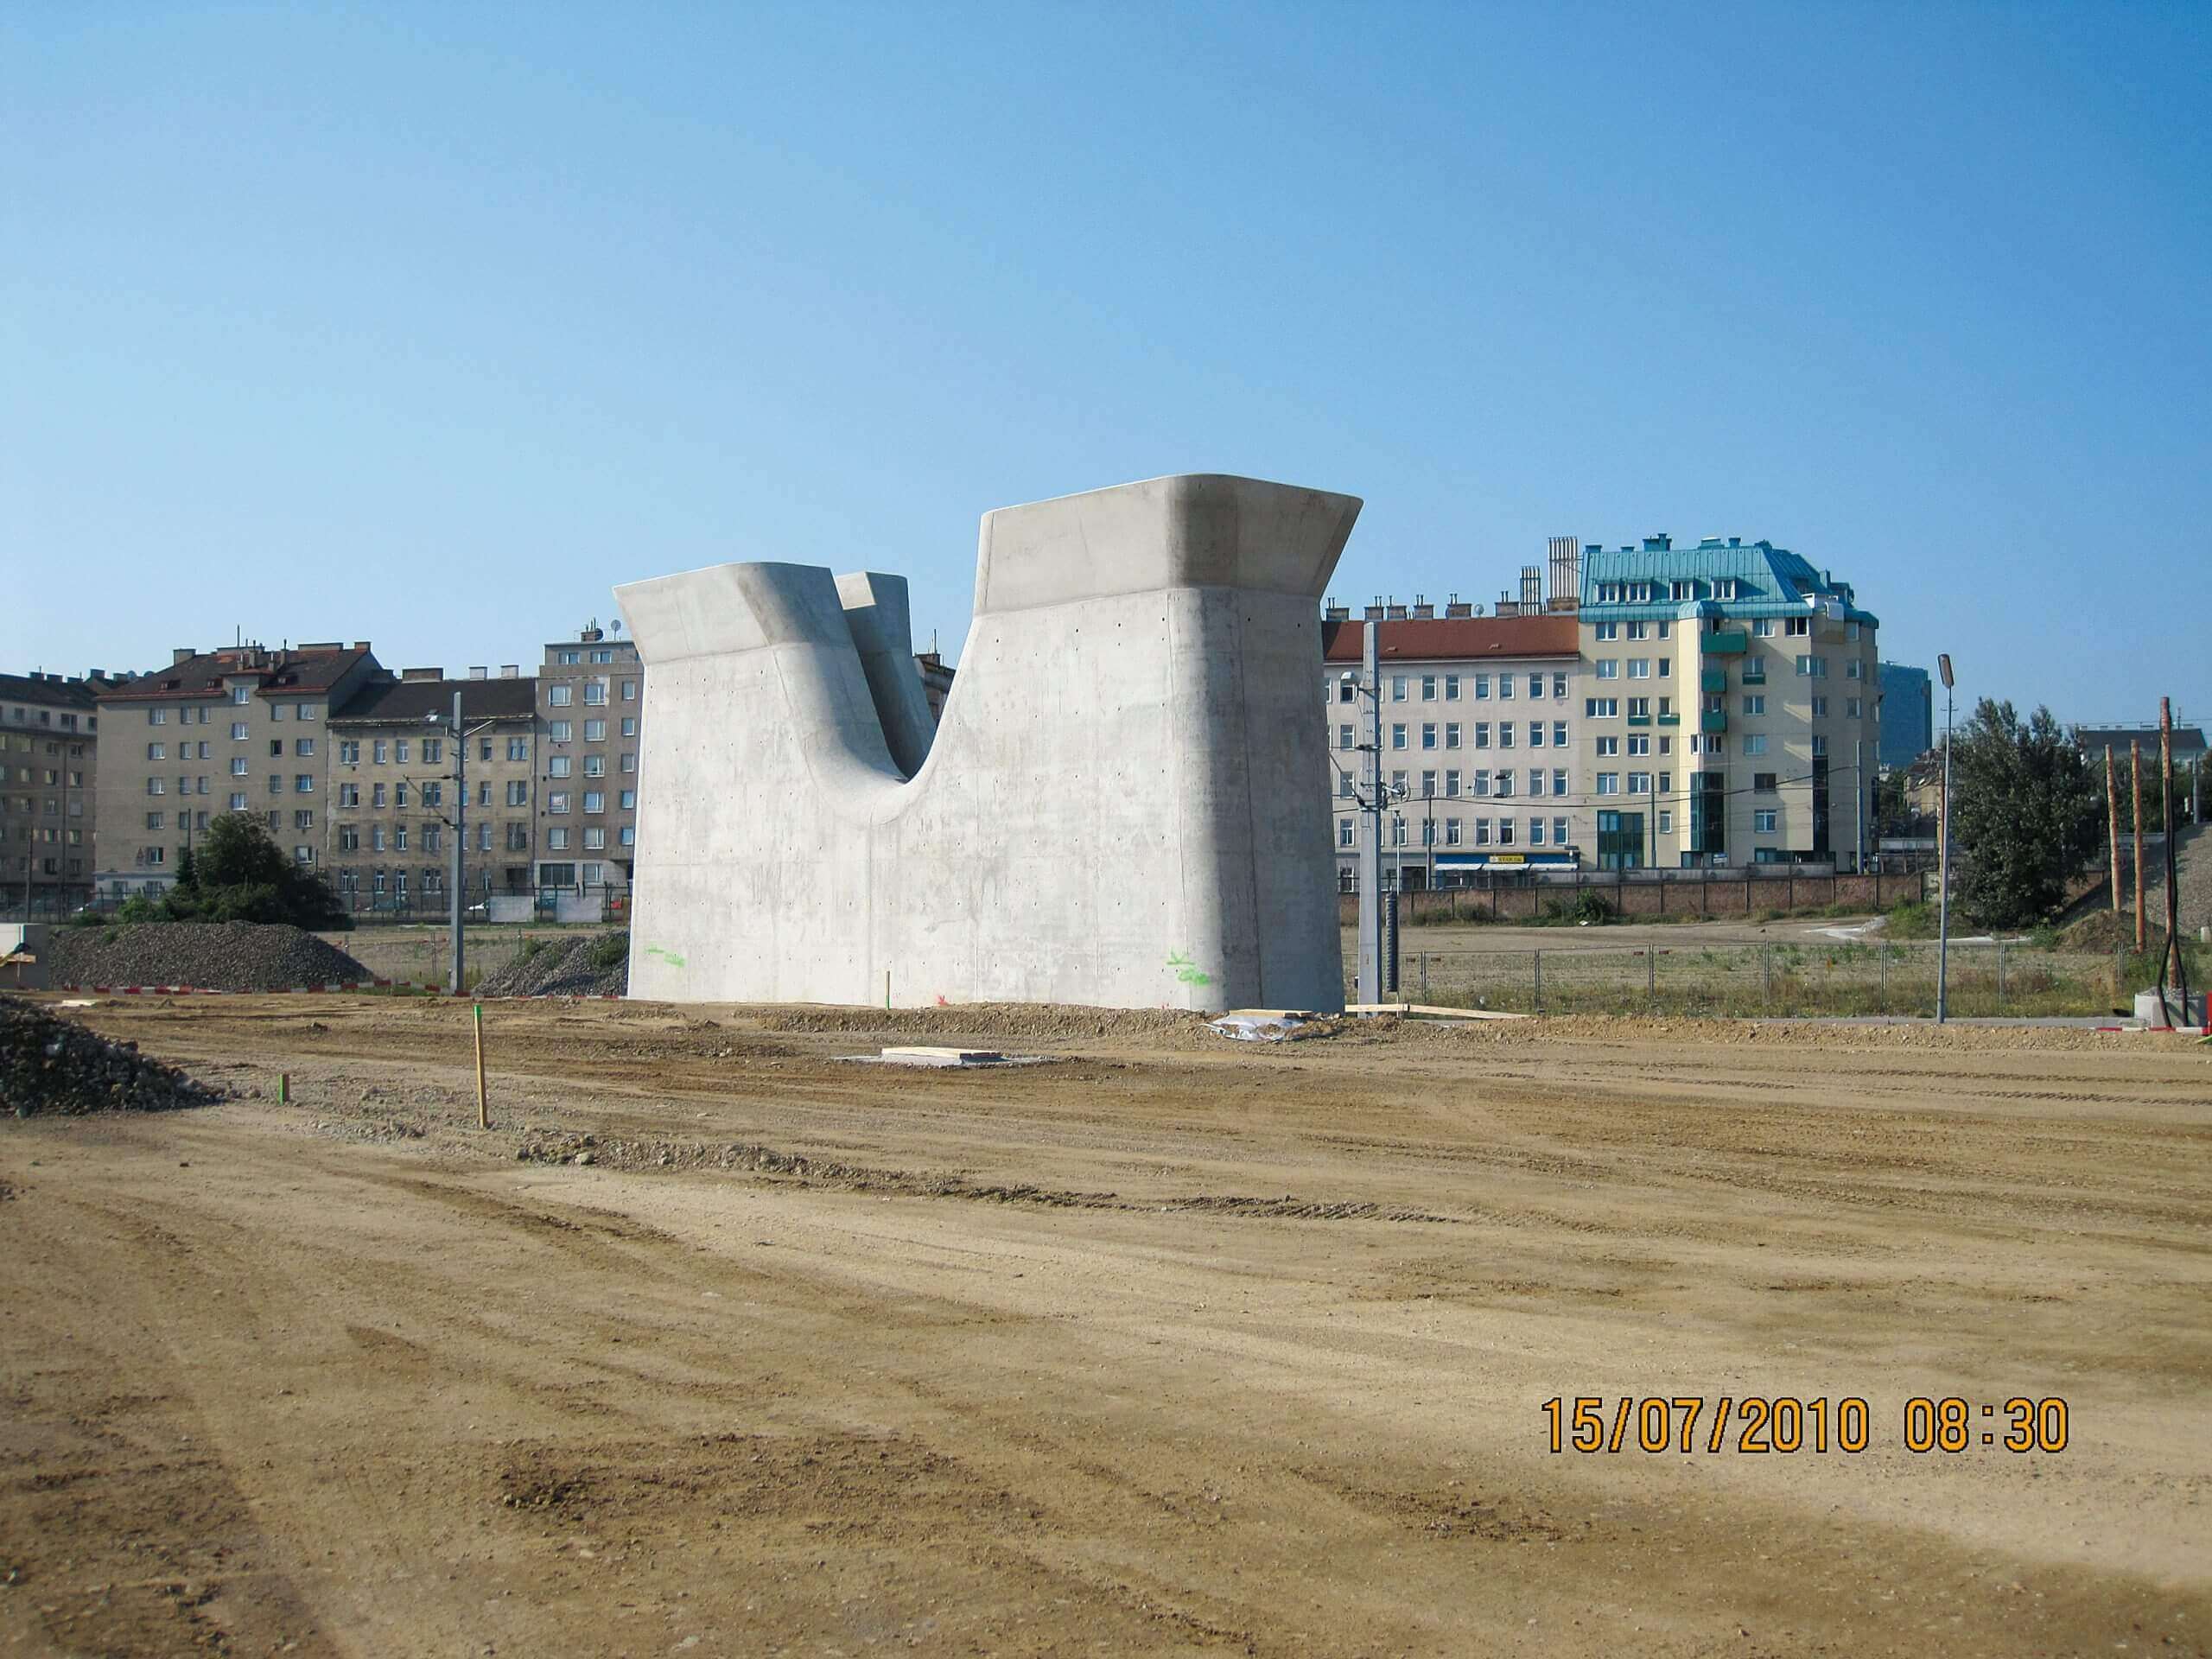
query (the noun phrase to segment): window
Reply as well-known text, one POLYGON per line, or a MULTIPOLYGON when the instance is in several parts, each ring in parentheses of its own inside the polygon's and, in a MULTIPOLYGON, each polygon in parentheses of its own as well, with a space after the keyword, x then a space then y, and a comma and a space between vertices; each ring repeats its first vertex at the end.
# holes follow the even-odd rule
POLYGON ((302 738, 295 741, 295 754, 300 757, 312 757, 316 752, 316 741, 312 738, 302 738))
POLYGON ((1595 640, 1602 642, 1616 641, 1619 637, 1619 624, 1612 621, 1600 621, 1593 624, 1593 637, 1595 640))
POLYGON ((1775 635, 1775 618, 1758 618, 1752 620, 1751 632, 1754 637, 1762 638, 1770 638, 1775 635))
POLYGON ((1777 832, 1778 812, 1772 809, 1756 810, 1753 814, 1753 827, 1755 835, 1772 835, 1777 832))
POLYGON ((1394 847, 1405 847, 1408 843, 1407 823, 1402 817, 1393 817, 1390 827, 1390 844, 1394 847))
POLYGON ((600 777, 605 774, 605 758, 603 754, 591 753, 583 757, 582 772, 585 777, 600 777))
POLYGON ((1564 846, 1568 842, 1568 820, 1564 817, 1554 817, 1552 821, 1554 845, 1564 846))
POLYGON ((1568 676, 1564 671, 1554 672, 1552 678, 1552 694, 1554 698, 1564 699, 1568 696, 1568 676))
POLYGON ((145 816, 145 828, 149 830, 162 830, 165 827, 165 813, 161 811, 149 811, 145 816))
POLYGON ((271 758, 281 758, 284 753, 283 741, 280 739, 273 739, 269 741, 269 753, 271 758))
POLYGON ((546 809, 549 814, 561 815, 567 814, 569 810, 570 795, 566 791, 550 791, 546 798, 546 809))
POLYGON ((1671 677, 1671 659, 1667 658, 1660 658, 1656 664, 1658 677, 1671 677))
MULTIPOLYGON (((613 660, 613 652, 612 648, 596 648, 588 652, 588 661, 594 664, 611 664, 613 660)), ((587 880, 593 879, 588 876, 587 880)))
POLYGON ((1432 817, 1425 817, 1421 822, 1421 842, 1424 846, 1433 847, 1436 841, 1436 821, 1432 817))
POLYGON ((627 789, 619 791, 618 805, 620 810, 633 810, 637 804, 637 796, 635 789, 627 789))
MULTIPOLYGON (((422 742, 421 759, 424 764, 441 764, 442 760, 442 739, 424 739, 422 742)), ((311 747, 307 752, 312 752, 311 747)))
POLYGON ((233 721, 230 728, 230 737, 233 741, 244 741, 249 736, 248 723, 242 721, 233 721))
POLYGON ((1764 734, 1746 734, 1743 740, 1743 753, 1747 756, 1764 755, 1767 751, 1767 736, 1764 734))
POLYGON ((1643 772, 1631 772, 1627 774, 1628 793, 1632 795, 1650 793, 1651 789, 1651 775, 1643 772))
POLYGON ((314 774, 296 774, 295 778, 295 793, 305 793, 313 792, 315 785, 314 774))
POLYGON ((1342 750, 1351 751, 1355 746, 1354 729, 1352 723, 1338 723, 1338 747, 1342 750))
POLYGON ((299 703, 295 708, 295 719, 303 721, 314 721, 320 717, 321 705, 310 703, 299 703))
POLYGON ((1620 793, 1620 774, 1613 772, 1600 772, 1596 774, 1596 793, 1601 796, 1614 795, 1620 793))
POLYGON ((1847 699, 1847 717, 1856 720, 1863 717, 1863 700, 1856 696, 1847 699))
POLYGON ((1424 722, 1421 728, 1421 747, 1423 750, 1433 751, 1439 747, 1439 728, 1435 722, 1424 722))
POLYGON ((637 735, 638 723, 635 717, 624 717, 620 722, 620 734, 626 739, 637 735))
POLYGON ((587 679, 583 684, 583 702, 589 706, 604 706, 608 701, 608 683, 603 679, 587 679))
POLYGON ((1825 757, 1827 752, 1826 736, 1816 734, 1811 737, 1811 753, 1815 758, 1825 757))
POLYGON ((279 721, 285 718, 286 705, 272 702, 268 708, 268 716, 273 721, 279 721))
POLYGON ((1554 797, 1565 797, 1568 792, 1568 773, 1567 768, 1554 768, 1552 773, 1552 792, 1554 797))
POLYGON ((605 809, 605 798, 603 791, 588 791, 583 793, 582 810, 587 814, 602 813, 605 809))
POLYGON ((1421 694, 1422 701, 1435 701, 1438 694, 1438 677, 1432 672, 1421 676, 1421 694))
POLYGON ((356 741, 343 741, 339 743, 338 758, 340 764, 351 765, 358 764, 359 758, 359 743, 356 741))
POLYGON ((1444 695, 1446 700, 1459 700, 1461 677, 1455 673, 1448 673, 1444 676, 1444 695))
POLYGON ((1863 679, 1864 676, 1864 663, 1860 658, 1853 658, 1847 660, 1847 677, 1854 680, 1863 679))
POLYGON ((1406 676, 1395 676, 1392 680, 1391 701, 1402 702, 1408 700, 1409 681, 1406 676))
POLYGON ((620 696, 622 702, 634 702, 638 698, 638 682, 633 679, 626 679, 620 682, 620 696))
POLYGON ((229 687, 228 694, 230 702, 235 705, 244 706, 249 702, 251 688, 245 685, 229 687))
POLYGON ((382 823, 376 823, 370 826, 371 850, 378 853, 387 850, 387 830, 382 823))
POLYGON ((1500 798, 1510 797, 1514 792, 1514 774, 1511 771, 1501 769, 1493 773, 1492 782, 1494 793, 1500 798))
POLYGON ((1586 718, 1610 718, 1618 717, 1619 714, 1619 699, 1612 697, 1595 697, 1586 699, 1586 718))
POLYGON ((1637 679, 1651 677, 1650 671, 1651 665, 1650 658, 1628 658, 1628 677, 1637 679))
POLYGON ((1770 772, 1754 772, 1753 779, 1754 792, 1775 793, 1777 786, 1777 774, 1770 772))
POLYGON ((165 744, 161 742, 149 742, 147 746, 147 760, 164 760, 167 757, 165 744))
POLYGON ((603 741, 607 735, 607 721, 602 718, 587 719, 583 723, 583 738, 586 742, 603 741))
POLYGON ((1544 696, 1545 677, 1541 673, 1532 673, 1529 676, 1528 696, 1533 699, 1540 699, 1544 696))
POLYGON ((582 663, 582 653, 575 649, 564 649, 556 652, 555 658, 556 664, 562 665, 574 665, 582 663))
POLYGON ((1446 846, 1456 846, 1462 843, 1462 822, 1455 817, 1447 818, 1444 822, 1444 842, 1446 846))
POLYGON ((1554 747, 1565 747, 1568 742, 1567 731, 1567 722, 1562 720, 1554 721, 1552 728, 1552 743, 1554 747))
POLYGON ((234 812, 244 811, 247 806, 247 796, 242 792, 234 792, 228 797, 228 810, 234 812))
POLYGON ((1599 658, 1594 662, 1594 676, 1600 680, 1609 680, 1620 678, 1620 658, 1599 658))
POLYGON ((1498 843, 1502 846, 1512 846, 1515 842, 1515 820, 1510 817, 1502 817, 1497 821, 1498 843))
MULTIPOLYGON (((1650 752, 1651 739, 1646 734, 1631 734, 1627 740, 1627 753, 1631 755, 1648 755, 1650 752)), ((1606 740, 1615 741, 1618 740, 1606 740)))
POLYGON ((1516 728, 1511 721, 1499 721, 1497 728, 1498 746, 1501 749, 1515 747, 1516 728))
POLYGON ((146 793, 150 796, 160 796, 166 793, 166 786, 165 780, 160 777, 149 777, 146 781, 146 793))
POLYGON ((1763 694, 1747 694, 1742 697, 1742 713, 1746 716, 1762 716, 1765 712, 1765 701, 1763 694))
POLYGON ((487 737, 480 740, 479 752, 481 761, 489 762, 493 760, 493 741, 487 737))
POLYGON ((1809 637, 1810 618, 1805 616, 1793 616, 1785 619, 1785 636, 1796 638, 1809 637))
POLYGON ((396 740, 394 746, 394 764, 405 765, 410 762, 410 743, 406 739, 396 740))
POLYGON ((342 852, 359 851, 360 842, 359 826, 347 823, 340 825, 338 831, 338 849, 342 852))
POLYGON ((1601 758, 1608 758, 1618 755, 1621 751, 1621 739, 1617 736, 1600 736, 1595 740, 1595 753, 1601 758))
POLYGON ((1445 723, 1445 746, 1447 750, 1459 750, 1462 746, 1462 728, 1459 722, 1452 721, 1445 723))
POLYGON ((512 808, 528 804, 528 784, 526 780, 512 779, 506 784, 506 804, 512 808))
POLYGON ((1829 714, 1827 696, 1815 695, 1810 698, 1810 715, 1814 718, 1825 718, 1829 714))
POLYGON ((1661 809, 1658 813, 1658 823, 1657 827, 1660 833, 1671 834, 1673 830, 1673 816, 1671 809, 1661 809))
POLYGON ((1544 792, 1547 775, 1544 768, 1534 767, 1528 771, 1528 791, 1531 797, 1541 797, 1544 792))
MULTIPOLYGON (((160 708, 150 708, 148 711, 149 726, 159 726, 167 724, 167 710, 160 708)), ((15 712, 19 721, 22 717, 22 710, 18 709, 15 712)))
POLYGON ((1756 658, 1746 658, 1743 666, 1741 677, 1744 685, 1764 685, 1767 677, 1764 661, 1756 658))
POLYGON ((1631 640, 1640 640, 1648 637, 1648 623, 1639 620, 1631 620, 1626 624, 1625 638, 1631 640))
POLYGON ((387 804, 387 785, 381 782, 372 784, 372 807, 381 809, 387 804))
POLYGON ((1694 579, 1674 580, 1670 584, 1670 599, 1677 602, 1694 600, 1697 596, 1697 583, 1694 579))
POLYGON ((557 755, 548 758, 548 776, 564 779, 571 775, 571 758, 565 755, 557 755))
POLYGON ((1538 720, 1528 722, 1528 746, 1532 748, 1544 747, 1546 730, 1545 723, 1538 720))
POLYGON ((1340 848, 1350 848, 1353 846, 1354 820, 1348 817, 1338 820, 1338 843, 1340 848))
POLYGON ((1340 771, 1338 774, 1338 794, 1339 798, 1350 800, 1354 797, 1354 783, 1351 772, 1340 771))
POLYGON ((556 683, 548 688, 548 699, 550 706, 559 708, 570 707, 573 702, 573 687, 568 683, 556 683))
POLYGON ((1514 677, 1509 673, 1503 673, 1498 676, 1497 694, 1500 698, 1509 700, 1514 696, 1514 677))
POLYGON ((1400 795, 1406 794, 1408 788, 1408 773, 1404 771, 1394 771, 1391 775, 1391 787, 1394 793, 1400 795))
POLYGON ((1487 818, 1472 819, 1475 845, 1489 845, 1492 839, 1492 822, 1487 818))
POLYGON ((529 741, 526 737, 509 736, 506 744, 506 758, 510 762, 526 761, 529 758, 529 741))
POLYGON ((1546 843, 1546 822, 1543 818, 1533 817, 1528 820, 1529 840, 1529 845, 1542 845, 1546 843))
POLYGON ((436 823, 427 823, 423 826, 420 849, 425 852, 436 852, 442 850, 442 826, 436 823))
POLYGON ((1461 773, 1457 768, 1445 770, 1444 778, 1444 794, 1448 798, 1455 798, 1460 794, 1461 773))
POLYGON ((430 781, 421 784, 419 796, 420 804, 426 808, 441 806, 442 803, 442 783, 436 781, 430 781))
POLYGON ((1826 677, 1826 660, 1817 656, 1800 656, 1796 658, 1796 671, 1800 677, 1826 677))
POLYGON ((1491 696, 1491 677, 1486 673, 1478 673, 1473 677, 1473 696, 1478 700, 1487 700, 1491 696))
POLYGON ((1408 747, 1407 737, 1408 728, 1404 723, 1395 723, 1391 728, 1391 747, 1395 750, 1403 750, 1408 747))
POLYGON ((635 842, 635 827, 631 825, 623 825, 619 830, 618 843, 625 848, 633 846, 635 842))
POLYGON ((1632 720, 1649 719, 1650 712, 1650 699, 1647 696, 1637 696, 1627 699, 1627 715, 1632 720))

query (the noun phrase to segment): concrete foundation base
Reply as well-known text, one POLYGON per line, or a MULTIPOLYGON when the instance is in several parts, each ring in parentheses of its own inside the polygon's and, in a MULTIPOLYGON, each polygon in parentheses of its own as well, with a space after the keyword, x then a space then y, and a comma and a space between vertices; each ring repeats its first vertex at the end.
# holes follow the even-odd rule
POLYGON ((1243 478, 1177 476, 991 512, 982 523, 973 630, 938 726, 931 732, 913 665, 904 581, 786 564, 731 564, 615 590, 649 672, 652 718, 644 725, 629 985, 634 998, 909 1005, 992 1001, 1193 1008, 1343 1006, 1330 830, 1318 606, 1361 505, 1353 498, 1243 478))
POLYGON ((2191 993, 2185 1004, 2178 991, 2171 988, 2164 993, 2163 1008, 2160 994, 2156 988, 2135 995, 2135 1021, 2146 1027, 2164 1028, 2187 1027, 2202 1029, 2206 1025, 2207 997, 2202 993, 2191 993))

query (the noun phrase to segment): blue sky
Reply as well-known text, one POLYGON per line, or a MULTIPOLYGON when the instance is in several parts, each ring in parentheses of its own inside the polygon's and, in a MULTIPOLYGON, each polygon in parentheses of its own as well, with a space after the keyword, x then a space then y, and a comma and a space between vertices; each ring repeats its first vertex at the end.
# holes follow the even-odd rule
POLYGON ((2212 7, 681 7, 173 5, 22 0, 0 11, 0 537, 15 582, 0 619, 0 667, 152 666, 175 644, 365 637, 390 666, 521 661, 610 604, 611 583, 732 559, 786 559, 906 573, 920 632, 957 652, 968 621, 977 517, 988 508, 1174 471, 1235 471, 1353 493, 1368 503, 1334 591, 1494 599, 1555 532, 1617 544, 1653 531, 1770 537, 1855 582, 1895 660, 1954 654, 1963 691, 2050 702, 2063 719, 2153 718, 2160 692, 2211 718, 2212 426, 2212 7))

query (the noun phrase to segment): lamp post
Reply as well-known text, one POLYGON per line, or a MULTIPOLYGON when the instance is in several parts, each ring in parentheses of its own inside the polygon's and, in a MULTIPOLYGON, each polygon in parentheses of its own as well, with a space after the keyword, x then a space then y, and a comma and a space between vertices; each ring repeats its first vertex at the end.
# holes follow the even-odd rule
POLYGON ((1939 965, 1936 1022, 1942 1025, 1948 1019, 1948 920, 1951 832, 1950 798, 1954 703, 1954 673, 1948 654, 1939 654, 1939 671, 1946 693, 1945 740, 1939 814, 1939 965))
MULTIPOLYGON (((496 723, 488 720, 470 729, 463 726, 461 690, 454 690, 450 719, 443 728, 454 746, 453 779, 457 791, 453 814, 441 817, 454 830, 454 843, 450 853, 449 900, 450 943, 449 994, 459 997, 464 988, 465 951, 464 935, 466 903, 465 876, 466 817, 467 800, 466 760, 467 740, 496 723)), ((441 716, 432 714, 424 717, 429 723, 438 724, 441 716)))

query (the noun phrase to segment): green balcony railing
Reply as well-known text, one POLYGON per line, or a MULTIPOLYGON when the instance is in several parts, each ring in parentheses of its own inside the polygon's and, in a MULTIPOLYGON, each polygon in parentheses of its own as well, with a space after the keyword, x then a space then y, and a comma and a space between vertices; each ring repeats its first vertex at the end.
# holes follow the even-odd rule
POLYGON ((1724 667, 1706 668, 1700 673, 1700 690, 1707 693, 1725 693, 1728 688, 1727 670, 1724 667))
POLYGON ((1626 723, 1630 727, 1649 726, 1652 723, 1652 717, 1647 715, 1630 715, 1626 717, 1626 723))
POLYGON ((1742 655, 1748 652, 1749 636, 1745 630, 1713 631, 1701 636, 1704 652, 1707 656, 1742 655))
POLYGON ((1725 733, 1727 729, 1727 717, 1725 712, 1716 711, 1705 711, 1700 715, 1700 728, 1701 732, 1707 734, 1725 733))
POLYGON ((1677 714, 1661 714, 1656 718, 1656 723, 1661 726, 1679 726, 1681 718, 1677 714))

